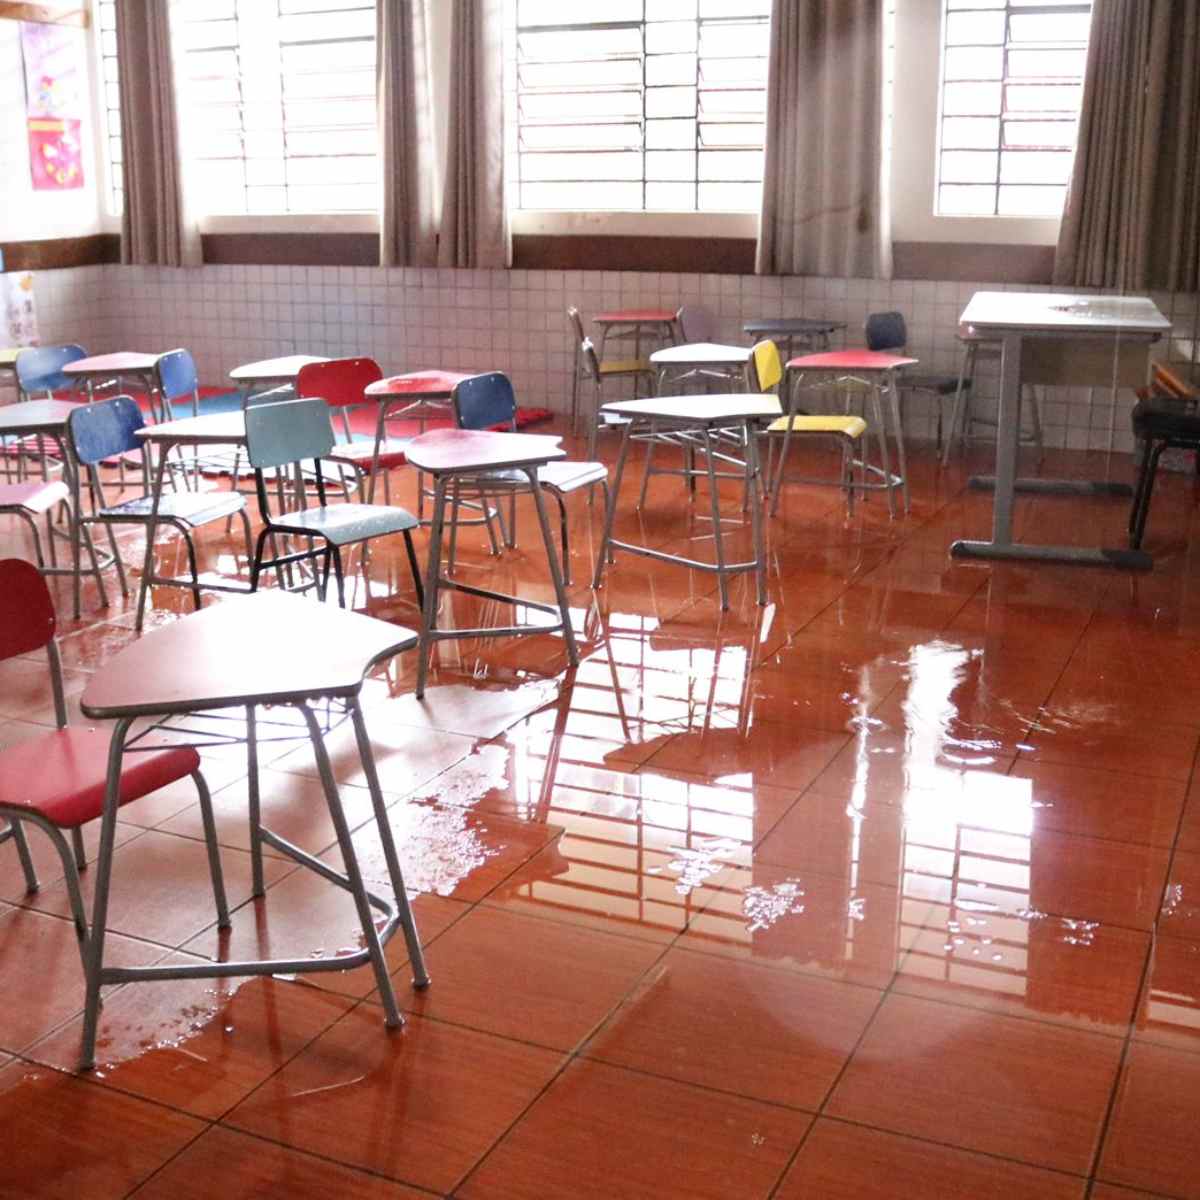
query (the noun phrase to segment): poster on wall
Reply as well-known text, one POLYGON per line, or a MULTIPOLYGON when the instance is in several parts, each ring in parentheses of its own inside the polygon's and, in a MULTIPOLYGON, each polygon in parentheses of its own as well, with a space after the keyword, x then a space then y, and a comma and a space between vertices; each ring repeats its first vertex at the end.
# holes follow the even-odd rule
POLYGON ((84 185, 81 136, 81 119, 86 81, 84 32, 80 29, 49 24, 22 22, 20 28, 25 79, 26 105, 32 184, 35 191, 81 189, 84 185))
POLYGON ((0 273, 0 346, 11 347, 33 345, 37 343, 37 325, 33 275, 27 272, 0 273))

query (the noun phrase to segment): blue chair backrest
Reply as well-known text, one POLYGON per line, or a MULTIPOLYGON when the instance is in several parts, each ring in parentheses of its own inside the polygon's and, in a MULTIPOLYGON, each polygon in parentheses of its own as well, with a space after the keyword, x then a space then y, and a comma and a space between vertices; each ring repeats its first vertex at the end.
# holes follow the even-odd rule
POLYGON ((865 323, 864 330, 868 348, 874 351, 905 348, 907 341, 906 324, 903 315, 897 311, 871 314, 865 323))
POLYGON ((75 389, 79 383, 63 373, 61 368, 67 364, 87 357, 87 352, 82 346, 75 344, 24 348, 18 354, 14 363, 19 387, 22 393, 54 392, 75 389))
POLYGON ((140 449, 141 443, 135 434, 146 422, 136 402, 129 396, 118 396, 107 400, 79 407, 68 416, 67 425, 69 443, 75 459, 84 466, 90 466, 127 451, 140 449))
POLYGON ((468 378, 456 385, 452 394, 452 402, 457 426, 464 429, 488 430, 500 426, 515 429, 516 400, 511 381, 503 373, 493 372, 468 378))
POLYGON ((258 469, 279 467, 306 459, 317 459, 329 454, 334 445, 334 437, 328 408, 323 399, 311 398, 256 405, 245 408, 245 420, 248 457, 252 466, 258 469))
POLYGON ((156 363, 156 369, 162 394, 168 399, 174 399, 184 396, 192 396, 198 388, 198 376, 193 358, 186 349, 177 349, 160 355, 156 363))

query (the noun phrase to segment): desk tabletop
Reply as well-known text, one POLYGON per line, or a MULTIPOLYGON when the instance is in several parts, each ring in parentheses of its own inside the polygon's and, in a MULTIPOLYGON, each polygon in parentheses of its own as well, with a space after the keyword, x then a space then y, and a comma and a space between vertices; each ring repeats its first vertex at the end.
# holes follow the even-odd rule
POLYGON ((782 412, 777 396, 767 393, 727 393, 678 396, 665 396, 604 403, 601 411, 627 417, 676 421, 702 425, 716 422, 779 417, 782 412))
POLYGON ((630 309, 611 310, 595 314, 592 319, 593 323, 601 325, 616 324, 660 324, 673 323, 677 317, 677 310, 651 308, 628 308, 630 309))
POLYGON ((1171 330, 1171 324, 1149 297, 1022 292, 976 292, 962 313, 960 322, 981 330, 1035 331, 1159 335, 1171 330))
POLYGON ((238 410, 204 415, 144 426, 137 430, 137 436, 145 441, 177 445, 240 444, 245 442, 245 427, 244 414, 238 410))
POLYGON ((437 370, 426 370, 397 375, 380 380, 367 386, 364 394, 369 397, 394 398, 410 397, 424 399, 449 399, 456 385, 471 376, 463 373, 437 370))
POLYGON ((0 406, 0 434, 16 434, 40 431, 63 431, 70 413, 79 407, 79 403, 53 400, 34 400, 0 406))
POLYGON ((888 371, 908 366, 919 365, 919 359, 909 356, 893 354, 885 351, 874 351, 864 348, 853 348, 848 350, 830 351, 802 355, 790 359, 786 364, 787 369, 803 371, 888 371))
POLYGON ((439 429, 422 434, 409 442, 406 449, 408 462, 415 467, 433 474, 493 470, 533 465, 566 458, 566 452, 561 448, 559 436, 456 429, 439 429))
POLYGON ((748 362, 752 351, 752 347, 709 343, 691 343, 666 347, 657 350, 650 355, 650 361, 657 365, 740 365, 748 362))
POLYGON ((321 363, 330 361, 327 357, 303 355, 291 355, 239 365, 230 372, 230 379, 236 382, 257 382, 294 380, 303 366, 313 363, 321 363))
POLYGON ((174 713, 323 696, 347 697, 357 694, 368 671, 377 663, 417 644, 417 634, 407 628, 275 589, 229 599, 150 632, 117 654, 93 678, 80 698, 84 714, 93 719, 174 713))
POLYGON ((15 360, 22 347, 8 347, 6 348, 0 348, 0 367, 11 367, 15 366, 15 360))
POLYGON ((847 322, 818 318, 792 317, 781 317, 777 318, 758 318, 743 323, 743 331, 750 334, 818 334, 835 332, 847 328, 847 322))
POLYGON ((137 352, 117 352, 87 357, 64 365, 62 369, 65 374, 85 376, 96 374, 118 374, 124 372, 146 372, 154 369, 158 360, 159 355, 137 352))

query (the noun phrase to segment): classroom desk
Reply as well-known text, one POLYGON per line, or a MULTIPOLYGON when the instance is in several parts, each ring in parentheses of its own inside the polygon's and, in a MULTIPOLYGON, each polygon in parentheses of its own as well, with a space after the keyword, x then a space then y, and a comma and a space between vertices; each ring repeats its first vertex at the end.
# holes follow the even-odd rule
MULTIPOLYGON (((93 1065, 101 986, 132 981, 304 973, 347 969, 370 962, 387 1027, 403 1025, 382 948, 399 927, 405 935, 416 987, 429 983, 359 700, 365 676, 376 665, 417 644, 417 635, 407 628, 282 592, 270 591, 225 602, 157 629, 123 650, 93 677, 80 699, 83 712, 90 719, 114 721, 98 854, 91 929, 85 953, 87 983, 82 1058, 84 1068, 93 1065), (254 895, 264 894, 262 854, 265 844, 352 894, 365 947, 348 954, 239 962, 217 961, 129 968, 104 965, 104 945, 117 821, 121 760, 126 753, 136 753, 136 739, 128 737, 134 721, 223 709, 245 710, 249 761, 248 798, 254 895), (255 730, 256 708, 262 705, 291 705, 301 714, 310 741, 344 865, 344 874, 261 825, 255 730), (309 702, 329 699, 344 705, 355 728, 357 750, 371 797, 377 830, 383 849, 394 899, 386 900, 367 892, 319 721, 309 702), (383 913, 384 925, 377 931, 371 908, 383 913)), ((219 857, 212 872, 220 880, 219 857)))
POLYGON ((794 344, 798 342, 802 353, 819 352, 829 350, 831 334, 845 330, 847 322, 830 320, 823 318, 785 317, 781 318, 759 318, 743 323, 743 331, 756 339, 768 338, 786 344, 780 353, 785 361, 795 355, 794 344))
POLYGON ((692 374, 720 375, 735 383, 739 375, 749 389, 748 376, 752 347, 710 343, 688 343, 666 347, 651 354, 650 361, 656 371, 656 391, 662 395, 673 378, 677 383, 692 374))
POLYGON ((238 385, 244 406, 250 396, 256 392, 268 390, 284 385, 294 385, 301 368, 308 364, 330 361, 326 357, 297 354, 244 364, 233 369, 230 373, 230 379, 238 385))
POLYGON ((992 537, 989 541, 955 540, 950 549, 954 556, 988 559, 1018 559, 1150 569, 1151 559, 1146 553, 1122 548, 1037 545, 1013 541, 1014 493, 1089 495, 1131 495, 1130 485, 1104 480, 1019 479, 1016 474, 1020 415, 1019 395, 1022 383, 1111 387, 1115 401, 1116 388, 1143 386, 1149 377, 1149 350, 1172 326, 1149 298, 1045 293, 977 292, 960 316, 960 323, 1002 346, 995 476, 973 478, 971 486, 994 489, 992 537))
POLYGON ((600 328, 601 336, 598 357, 603 360, 605 346, 608 338, 634 338, 634 358, 640 358, 642 338, 670 343, 675 343, 678 324, 678 310, 651 308, 630 308, 606 311, 593 315, 592 322, 600 328))
POLYGON ((64 365, 62 369, 63 373, 84 383, 90 401, 96 382, 116 379, 118 386, 124 378, 131 378, 139 382, 148 397, 156 419, 165 419, 168 414, 160 399, 158 412, 154 410, 155 398, 158 392, 157 365, 159 355, 139 352, 117 352, 83 358, 64 365))

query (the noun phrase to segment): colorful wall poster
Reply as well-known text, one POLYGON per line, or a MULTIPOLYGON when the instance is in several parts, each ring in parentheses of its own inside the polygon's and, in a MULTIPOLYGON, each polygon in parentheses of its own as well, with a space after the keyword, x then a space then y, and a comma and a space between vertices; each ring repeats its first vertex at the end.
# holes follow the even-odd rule
POLYGON ((82 188, 84 184, 81 135, 87 77, 84 58, 85 44, 83 31, 78 28, 22 21, 20 28, 25 77, 26 105, 32 183, 34 190, 64 190, 82 188))

